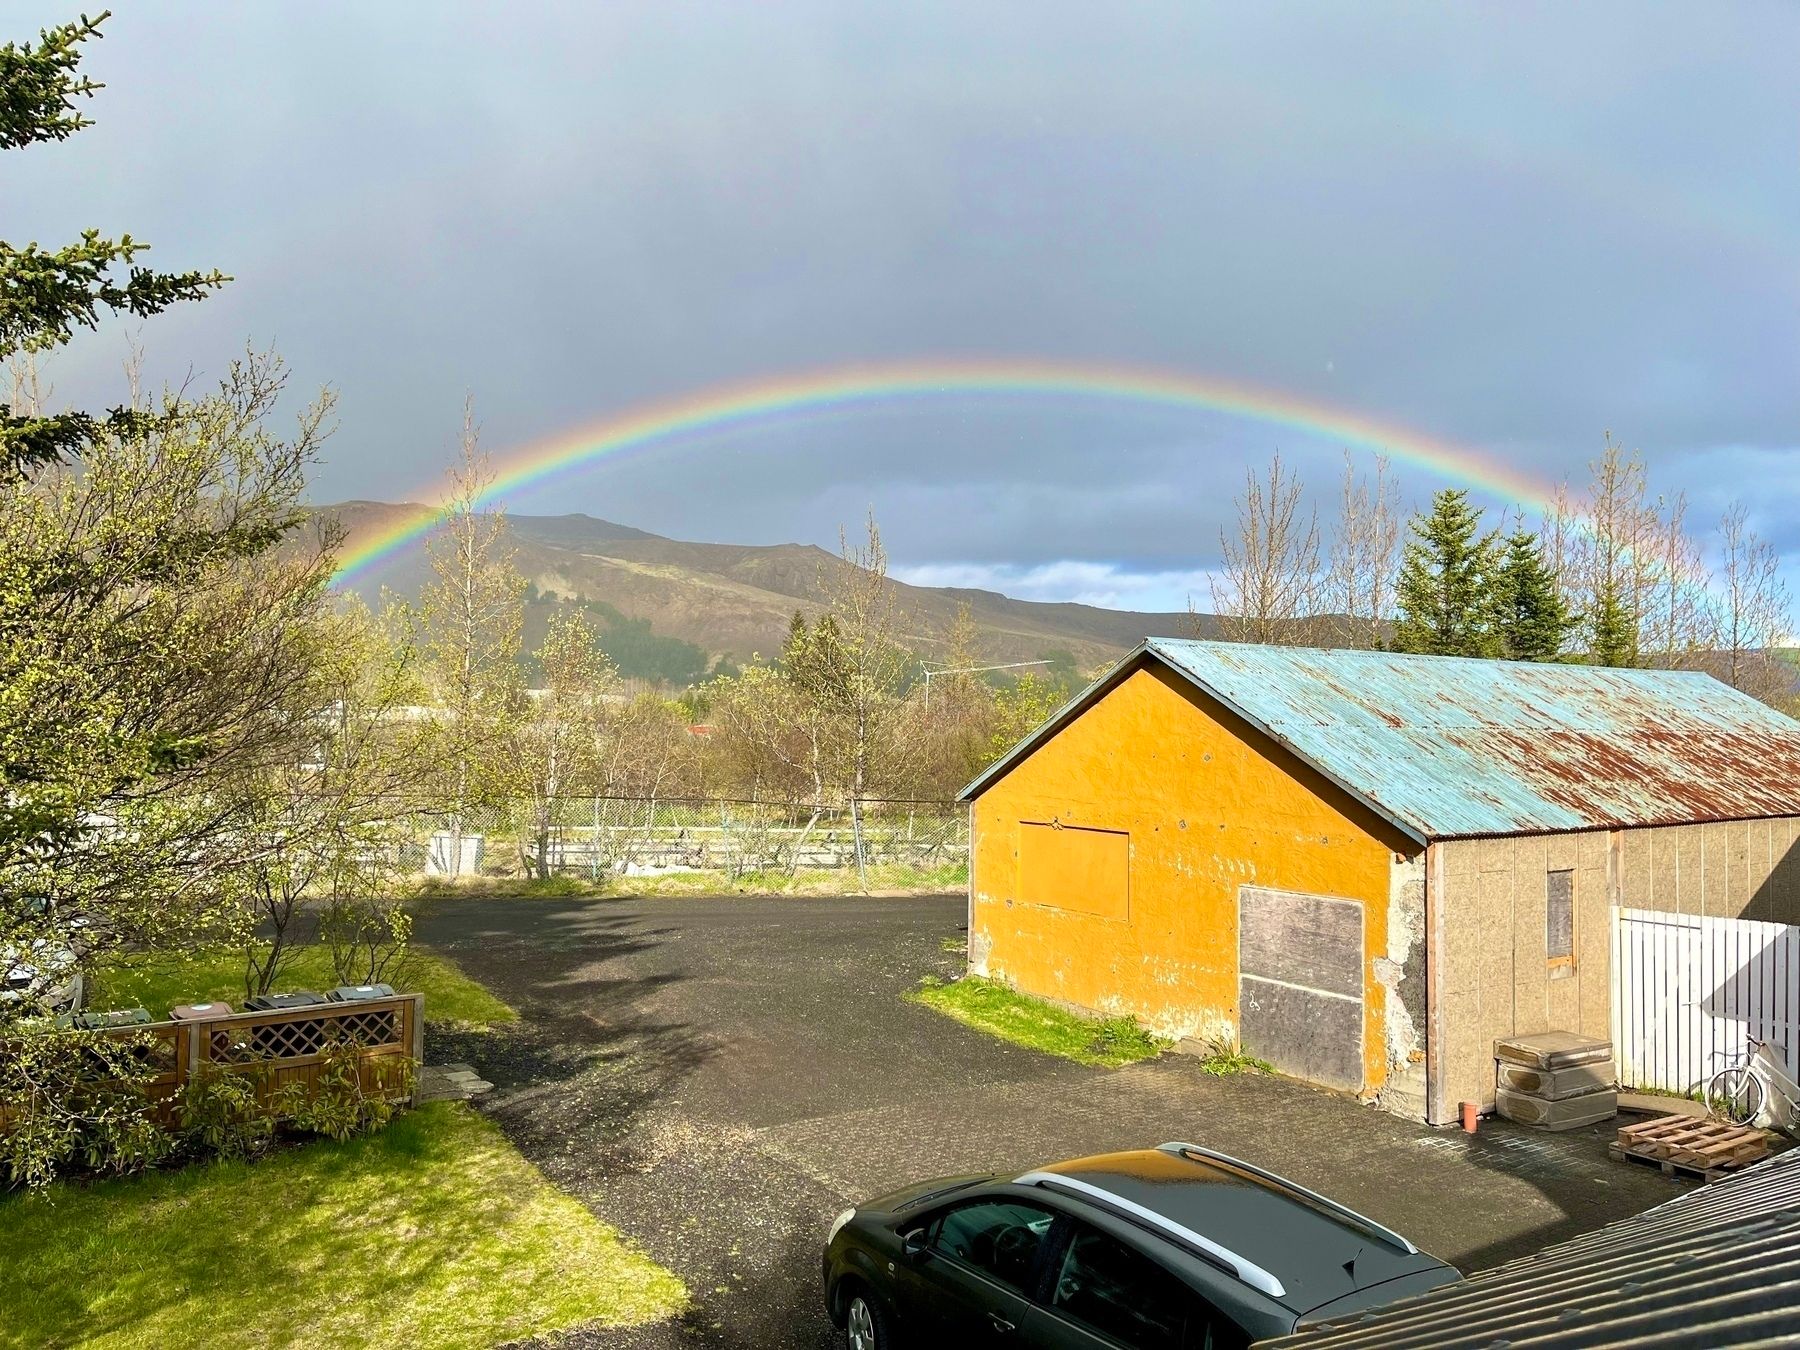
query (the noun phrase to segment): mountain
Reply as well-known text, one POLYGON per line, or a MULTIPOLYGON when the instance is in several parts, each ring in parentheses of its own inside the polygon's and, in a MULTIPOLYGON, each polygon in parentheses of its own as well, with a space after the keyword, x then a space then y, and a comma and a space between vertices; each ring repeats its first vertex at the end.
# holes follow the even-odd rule
MULTIPOLYGON (((795 609, 815 614, 826 600, 830 578, 848 565, 822 548, 800 544, 736 545, 680 541, 585 515, 533 516, 508 514, 520 568, 534 588, 525 637, 532 644, 554 604, 584 603, 593 611, 624 674, 683 683, 720 661, 738 663, 777 652, 795 609)), ((1079 604, 1024 601, 979 589, 918 587, 895 582, 906 641, 927 659, 937 654, 959 604, 967 604, 982 634, 981 657, 991 663, 1047 659, 1085 673, 1113 660, 1145 637, 1191 634, 1189 614, 1120 611, 1079 604)), ((348 533, 344 554, 353 555, 360 542, 426 510, 419 506, 353 501, 318 508, 320 514, 335 517, 348 533)), ((413 548, 355 587, 374 602, 383 586, 406 598, 416 597, 429 574, 421 549, 413 548)))

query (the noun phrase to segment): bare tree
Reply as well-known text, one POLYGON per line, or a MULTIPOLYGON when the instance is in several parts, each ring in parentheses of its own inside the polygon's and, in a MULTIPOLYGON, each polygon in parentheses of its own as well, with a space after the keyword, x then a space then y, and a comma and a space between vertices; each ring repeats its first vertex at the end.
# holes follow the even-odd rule
POLYGON ((1359 475, 1347 450, 1337 529, 1330 548, 1324 584, 1324 608, 1335 616, 1342 646, 1375 650, 1383 645, 1396 601, 1395 593, 1404 527, 1397 486, 1385 456, 1376 456, 1372 478, 1359 475))
POLYGON ((1717 626, 1709 596, 1713 579, 1705 561, 1699 542, 1686 529, 1687 500, 1678 493, 1673 499, 1658 499, 1657 528, 1645 545, 1651 556, 1646 570, 1651 580, 1645 589, 1646 608, 1640 626, 1640 646, 1650 664, 1671 667, 1689 667, 1697 664, 1701 653, 1717 644, 1717 626))
POLYGON ((524 581, 514 567, 504 512, 484 507, 483 499, 493 482, 493 473, 479 446, 472 401, 465 405, 460 464, 452 473, 452 493, 442 509, 441 528, 427 547, 433 577, 421 597, 427 671, 444 716, 442 729, 448 779, 450 854, 447 867, 453 876, 461 872, 464 835, 471 807, 487 799, 497 784, 487 757, 501 740, 522 696, 520 658, 524 581))
POLYGON ((1286 471, 1278 453, 1271 459, 1265 477, 1246 469, 1245 490, 1238 499, 1235 531, 1220 530, 1223 578, 1212 582, 1212 595, 1223 635, 1230 641, 1291 644, 1305 640, 1306 621, 1317 615, 1321 584, 1321 568, 1316 512, 1301 510, 1302 483, 1286 471))
POLYGON ((1719 673, 1731 686, 1777 706, 1791 706, 1795 699, 1794 671, 1775 650, 1788 636, 1791 597, 1779 571, 1779 559, 1772 545, 1751 529, 1745 504, 1738 500, 1726 511, 1719 525, 1719 567, 1715 600, 1719 673))
POLYGON ((432 772, 426 729, 401 714, 413 691, 413 649, 351 597, 333 613, 317 615, 304 637, 312 676, 293 710, 294 723, 309 733, 296 752, 246 775, 235 791, 238 807, 235 836, 245 853, 233 875, 250 919, 244 930, 247 995, 266 994, 278 982, 291 955, 293 923, 305 906, 320 905, 328 918, 352 910, 384 914, 391 905, 389 883, 399 874, 409 820, 422 804, 432 772))
POLYGON ((1608 434, 1601 455, 1590 464, 1590 482, 1585 496, 1577 499, 1562 488, 1546 513, 1542 535, 1544 557, 1555 572, 1570 608, 1580 617, 1580 642, 1592 660, 1611 665, 1680 667, 1700 664, 1712 640, 1707 571, 1699 547, 1686 530, 1684 497, 1652 496, 1643 460, 1608 434))

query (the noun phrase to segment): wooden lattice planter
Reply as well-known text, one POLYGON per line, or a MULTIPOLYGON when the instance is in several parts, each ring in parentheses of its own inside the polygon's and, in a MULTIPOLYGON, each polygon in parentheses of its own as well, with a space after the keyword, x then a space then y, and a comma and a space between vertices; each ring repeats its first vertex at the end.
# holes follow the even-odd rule
MULTIPOLYGON (((248 1076, 254 1080, 259 1100, 268 1107, 283 1090, 297 1084, 303 1096, 312 1091, 325 1067, 327 1048, 335 1044, 354 1045, 363 1093, 398 1101, 412 1099, 423 1054, 423 995, 416 994, 341 1003, 323 1003, 302 1008, 245 1012, 108 1029, 103 1035, 136 1046, 154 1072, 143 1085, 156 1120, 173 1128, 181 1091, 192 1080, 221 1072, 248 1076)), ((0 1129, 6 1126, 8 1112, 0 1105, 0 1129)))

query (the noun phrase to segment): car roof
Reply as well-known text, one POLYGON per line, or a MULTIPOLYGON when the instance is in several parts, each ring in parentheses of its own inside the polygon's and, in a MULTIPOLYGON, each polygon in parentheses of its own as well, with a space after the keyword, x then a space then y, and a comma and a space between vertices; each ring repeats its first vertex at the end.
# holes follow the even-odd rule
POLYGON ((1138 1226, 1192 1252, 1298 1314, 1402 1275, 1443 1265, 1388 1229, 1291 1181, 1237 1159, 1183 1142, 1153 1148, 1100 1155, 1054 1164, 1020 1176, 1014 1182, 1068 1195, 1130 1219, 1138 1226))

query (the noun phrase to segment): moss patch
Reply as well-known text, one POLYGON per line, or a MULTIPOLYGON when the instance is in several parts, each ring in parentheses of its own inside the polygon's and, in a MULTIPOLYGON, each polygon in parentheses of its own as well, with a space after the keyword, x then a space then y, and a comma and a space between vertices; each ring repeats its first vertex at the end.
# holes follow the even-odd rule
POLYGON ((14 1291, 0 1325, 0 1346, 76 1346, 121 1350, 195 1344, 219 1350, 274 1346, 478 1348, 592 1324, 637 1325, 669 1317, 686 1303, 682 1284, 543 1178, 488 1121, 460 1104, 437 1103, 400 1117, 381 1133, 343 1144, 315 1143, 252 1164, 215 1163, 92 1185, 57 1184, 44 1193, 0 1199, 0 1287, 14 1291))
POLYGON ((993 981, 971 976, 948 983, 928 981, 905 996, 971 1026, 1011 1042, 1086 1064, 1113 1067, 1156 1056, 1167 1046, 1129 1017, 1102 1019, 1085 1017, 1045 1001, 1021 994, 993 981))

